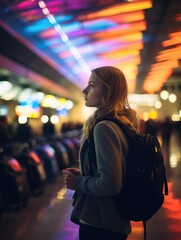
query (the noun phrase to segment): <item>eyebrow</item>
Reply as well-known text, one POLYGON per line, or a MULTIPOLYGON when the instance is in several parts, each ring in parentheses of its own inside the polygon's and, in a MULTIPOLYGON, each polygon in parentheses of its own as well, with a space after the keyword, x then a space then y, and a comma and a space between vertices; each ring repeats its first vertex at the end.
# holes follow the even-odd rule
POLYGON ((89 83, 94 83, 94 84, 96 83, 92 80, 91 80, 87 83, 91 84, 89 83))

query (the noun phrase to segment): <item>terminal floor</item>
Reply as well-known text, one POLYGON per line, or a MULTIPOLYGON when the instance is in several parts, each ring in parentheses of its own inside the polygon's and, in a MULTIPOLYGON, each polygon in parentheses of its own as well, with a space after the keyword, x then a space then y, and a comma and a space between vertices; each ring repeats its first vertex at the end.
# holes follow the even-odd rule
MULTIPOLYGON (((49 184, 42 195, 37 197, 31 197, 26 208, 23 209, 18 212, 8 212, 4 213, 0 221, 0 240, 78 240, 78 226, 72 223, 70 219, 72 196, 73 192, 64 188, 64 185, 62 175, 60 175, 57 182, 53 184, 49 184)), ((162 207, 147 223, 147 240, 181 240, 181 172, 179 176, 178 172, 181 169, 180 164, 176 168, 172 167, 172 173, 169 179, 169 195, 165 197, 165 201, 162 207), (175 173, 177 173, 177 177, 175 177, 175 173)), ((143 228, 141 222, 132 222, 132 232, 129 236, 128 240, 143 240, 143 228)), ((179 163, 180 163, 180 148, 176 139, 172 138, 172 148, 171 154, 179 158, 179 163)), ((174 165, 174 156, 172 160, 172 165, 174 165)))

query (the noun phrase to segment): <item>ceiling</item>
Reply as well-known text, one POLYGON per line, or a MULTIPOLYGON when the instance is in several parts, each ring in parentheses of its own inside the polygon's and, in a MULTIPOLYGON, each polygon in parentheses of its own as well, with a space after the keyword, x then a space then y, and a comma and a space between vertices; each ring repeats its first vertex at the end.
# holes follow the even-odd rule
POLYGON ((128 83, 130 93, 153 93, 157 92, 170 81, 180 86, 181 82, 181 67, 180 63, 181 55, 181 5, 180 0, 131 0, 127 1, 119 0, 46 0, 42 1, 34 0, 1 0, 0 6, 0 78, 3 77, 4 69, 8 69, 17 81, 19 81, 19 75, 21 80, 20 84, 25 84, 22 78, 28 79, 29 83, 34 84, 34 86, 55 92, 62 96, 71 98, 75 100, 80 97, 80 92, 86 85, 91 69, 101 66, 108 65, 114 66, 119 68, 125 73, 128 83))

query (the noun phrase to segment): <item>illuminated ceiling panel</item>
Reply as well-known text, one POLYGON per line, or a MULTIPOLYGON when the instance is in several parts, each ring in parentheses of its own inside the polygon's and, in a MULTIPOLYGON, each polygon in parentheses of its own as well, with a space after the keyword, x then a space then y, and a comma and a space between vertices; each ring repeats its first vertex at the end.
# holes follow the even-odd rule
MULTIPOLYGON (((127 77, 129 88, 129 92, 133 92, 137 90, 145 92, 154 92, 158 90, 172 73, 173 68, 178 67, 178 62, 173 64, 174 60, 179 61, 180 57, 180 46, 175 46, 180 44, 180 35, 176 33, 181 26, 179 8, 169 8, 171 3, 175 4, 176 0, 172 1, 167 0, 167 5, 160 0, 155 1, 149 0, 109 0, 105 1, 99 0, 46 0, 42 1, 36 0, 1 0, 0 24, 4 28, 17 36, 21 36, 21 41, 32 48, 32 50, 52 66, 69 81, 77 86, 81 89, 86 85, 91 69, 105 65, 110 65, 121 68, 127 77), (164 13, 172 19, 168 29, 164 26, 164 36, 160 37, 163 44, 158 46, 156 37, 159 32, 158 28, 167 22, 161 22, 164 13), (153 66, 157 63, 163 63, 161 68, 170 62, 169 68, 164 73, 160 72, 161 79, 154 79, 158 72, 153 66), (176 51, 167 57, 169 49, 175 49, 176 51), (175 26, 175 31, 170 27, 174 21, 178 23, 175 26), (171 9, 173 15, 168 14, 168 9, 171 9)), ((165 21, 169 21, 166 17, 165 21)))
MULTIPOLYGON (((181 10, 181 8, 178 8, 178 5, 174 5, 176 6, 171 6, 171 11, 168 18, 165 19, 165 22, 162 23, 164 36, 162 36, 162 40, 157 52, 154 56, 154 63, 152 64, 151 65, 149 70, 147 74, 144 79, 143 88, 143 90, 149 93, 154 93, 159 91, 166 82, 171 76, 173 73, 174 69, 178 69, 179 67, 179 62, 181 59, 181 31, 180 33, 181 26, 178 12, 181 10)), ((179 69, 178 72, 180 71, 179 69)))

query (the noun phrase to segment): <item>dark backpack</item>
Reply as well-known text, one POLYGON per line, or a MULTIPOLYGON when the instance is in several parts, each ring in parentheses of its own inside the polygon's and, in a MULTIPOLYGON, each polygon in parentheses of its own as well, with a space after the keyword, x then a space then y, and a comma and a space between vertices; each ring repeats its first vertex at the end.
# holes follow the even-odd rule
MULTIPOLYGON (((126 161, 126 172, 123 178, 123 183, 122 188, 119 194, 114 197, 116 204, 117 208, 121 215, 128 219, 132 221, 143 221, 144 229, 144 239, 146 239, 146 221, 152 217, 160 208, 164 201, 164 194, 168 196, 168 189, 165 169, 163 156, 160 145, 158 139, 154 136, 147 134, 137 134, 117 119, 111 118, 105 118, 103 119, 98 119, 96 124, 101 121, 106 120, 112 121, 118 125, 122 130, 126 136, 128 140, 128 155, 126 161), (165 192, 163 192, 163 187, 165 187, 165 192)), ((89 158, 96 159, 95 152, 94 142, 92 133, 89 139, 89 158)))

